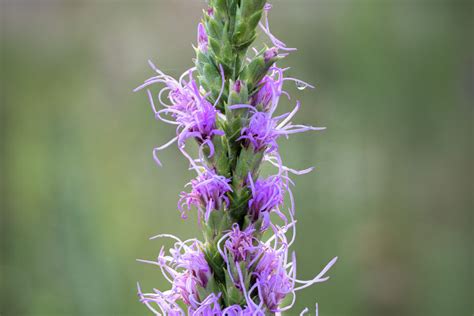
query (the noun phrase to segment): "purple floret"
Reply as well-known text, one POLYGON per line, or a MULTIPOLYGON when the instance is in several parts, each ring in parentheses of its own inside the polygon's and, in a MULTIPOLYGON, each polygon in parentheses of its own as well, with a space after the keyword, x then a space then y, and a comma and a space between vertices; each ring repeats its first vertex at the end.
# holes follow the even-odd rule
POLYGON ((260 151, 266 149, 270 152, 277 150, 278 146, 276 142, 278 135, 276 132, 276 122, 271 118, 269 114, 262 112, 255 112, 252 116, 249 123, 249 127, 244 127, 241 132, 241 137, 237 140, 245 140, 246 146, 252 145, 255 151, 260 151))
POLYGON ((316 131, 326 129, 321 127, 316 127, 301 125, 294 125, 290 121, 299 109, 300 104, 298 101, 296 106, 292 111, 276 117, 272 117, 273 111, 269 112, 259 112, 254 110, 254 114, 250 118, 249 126, 242 128, 241 137, 237 140, 243 140, 247 147, 251 145, 255 151, 260 151, 265 150, 266 153, 271 153, 278 150, 278 145, 276 141, 280 136, 284 136, 288 137, 291 134, 300 133, 312 130, 316 131))
POLYGON ((154 149, 153 153, 156 162, 161 166, 161 163, 157 156, 157 152, 166 148, 175 142, 177 142, 180 149, 194 167, 194 162, 184 150, 186 140, 190 138, 196 139, 201 147, 207 145, 210 149, 210 157, 214 152, 214 147, 212 141, 213 136, 218 135, 224 135, 224 131, 217 129, 216 122, 219 111, 206 99, 208 94, 204 93, 198 86, 193 77, 194 67, 188 70, 177 80, 165 74, 158 69, 150 62, 150 66, 159 74, 147 80, 142 85, 134 90, 137 91, 157 83, 165 84, 158 94, 158 99, 160 103, 164 108, 160 110, 156 108, 153 95, 150 90, 147 90, 151 106, 157 119, 176 126, 176 137, 172 139, 164 145, 154 149), (166 94, 170 103, 166 103, 163 98, 166 94), (187 81, 184 79, 188 77, 187 81))
MULTIPOLYGON (((138 260, 158 266, 171 288, 165 291, 155 289, 150 293, 143 293, 138 285, 139 299, 156 315, 183 316, 255 316, 278 315, 294 306, 297 291, 328 279, 325 275, 338 258, 333 259, 311 280, 296 279, 296 255, 289 250, 296 238, 296 224, 291 180, 289 174, 305 174, 312 169, 296 170, 284 166, 279 153, 277 140, 282 136, 325 128, 293 124, 292 120, 301 106, 298 101, 292 111, 276 115, 281 95, 291 98, 283 88, 285 81, 293 81, 300 90, 312 86, 298 79, 285 76, 288 69, 279 68, 274 62, 295 49, 288 47, 271 33, 267 17, 272 5, 264 5, 264 17, 259 26, 270 39, 272 46, 263 53, 265 64, 274 63, 256 86, 240 78, 244 64, 237 59, 231 76, 227 73, 230 66, 219 59, 217 46, 209 47, 209 40, 223 26, 225 31, 214 39, 219 41, 232 33, 232 25, 219 25, 221 17, 230 14, 218 11, 221 6, 211 7, 204 12, 205 18, 198 26, 196 50, 199 58, 209 59, 211 66, 219 70, 221 82, 219 95, 215 98, 214 93, 218 86, 212 85, 212 94, 198 84, 204 79, 217 80, 215 70, 209 73, 192 67, 176 79, 162 72, 149 62, 156 74, 134 90, 146 89, 156 118, 176 127, 176 136, 164 145, 154 149, 153 154, 158 165, 157 152, 175 143, 198 176, 189 182, 190 191, 181 193, 178 206, 182 218, 187 218, 190 208, 197 207, 199 220, 205 232, 206 242, 201 242, 196 239, 182 241, 172 235, 163 234, 152 238, 173 238, 175 245, 166 253, 163 247, 155 261, 138 260), (260 162, 267 162, 278 168, 278 174, 258 179, 260 162), (184 150, 188 139, 193 139, 198 143, 197 159, 184 150), (228 178, 216 172, 225 158, 229 159, 228 178), (242 221, 232 222, 235 208, 247 210, 242 221), (217 159, 205 159, 205 153, 212 157, 215 153, 214 144, 219 145, 217 159), (155 84, 163 85, 157 94, 148 89, 155 84), (256 155, 256 166, 246 166, 252 162, 252 154, 256 155), (289 200, 288 210, 283 210, 285 196, 289 200), (248 178, 242 180, 240 175, 248 173, 248 178), (281 218, 270 220, 272 213, 281 218), (158 109, 155 105, 156 100, 163 107, 158 109), (213 237, 209 238, 207 231, 213 231, 213 237), (243 109, 233 114, 228 111, 243 109), (231 104, 239 101, 246 104, 231 104), (236 194, 230 194, 234 188, 236 194)), ((262 58, 262 52, 253 48, 259 63, 262 58)))
POLYGON ((229 256, 236 262, 245 261, 249 259, 253 259, 258 248, 254 244, 259 241, 253 236, 255 229, 250 225, 245 231, 241 231, 238 224, 234 224, 231 231, 227 235, 227 239, 224 245, 225 250, 222 253, 225 261, 227 261, 229 256))
POLYGON ((294 284, 291 280, 284 265, 283 257, 275 251, 271 250, 265 251, 256 268, 254 274, 256 277, 256 283, 258 291, 258 296, 260 300, 264 302, 268 309, 272 312, 276 312, 280 311, 279 306, 283 299, 294 290, 294 284))
POLYGON ((229 199, 226 194, 232 190, 229 184, 230 180, 217 174, 212 170, 207 170, 203 173, 198 175, 196 179, 191 180, 187 185, 192 187, 191 192, 182 192, 181 197, 178 203, 178 208, 182 214, 182 218, 187 218, 187 214, 191 207, 194 206, 198 208, 200 219, 203 215, 206 221, 207 221, 212 211, 222 210, 229 206, 229 199))
POLYGON ((160 309, 162 314, 167 315, 186 315, 178 304, 179 300, 183 302, 191 308, 198 309, 206 297, 199 297, 199 288, 205 288, 212 275, 211 270, 201 250, 203 246, 199 241, 195 240, 182 241, 175 237, 170 235, 160 235, 155 237, 168 237, 176 240, 175 246, 170 250, 168 256, 162 248, 156 261, 140 260, 139 261, 152 264, 160 267, 163 274, 173 287, 169 290, 164 292, 154 289, 154 293, 143 293, 138 286, 140 300, 144 303, 153 311, 158 314, 155 305, 160 309))
POLYGON ((281 212, 279 207, 284 203, 285 186, 281 177, 277 175, 268 177, 267 179, 259 179, 254 183, 251 177, 249 175, 249 186, 251 190, 252 196, 249 202, 249 213, 253 222, 255 222, 261 218, 263 221, 262 231, 268 228, 270 223, 270 213, 273 211, 282 218, 285 222, 287 221, 285 215, 281 212))

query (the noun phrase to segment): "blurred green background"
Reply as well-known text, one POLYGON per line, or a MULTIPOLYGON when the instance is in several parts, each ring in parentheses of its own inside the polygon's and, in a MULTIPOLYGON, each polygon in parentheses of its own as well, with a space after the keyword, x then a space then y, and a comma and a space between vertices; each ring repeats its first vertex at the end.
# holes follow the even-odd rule
MULTIPOLYGON (((276 0, 270 17, 274 33, 298 50, 280 65, 293 67, 288 73, 318 85, 316 90, 299 91, 289 85, 288 90, 304 104, 297 121, 329 127, 324 133, 299 135, 281 142, 281 152, 288 165, 299 168, 317 165, 317 172, 297 178, 295 193, 299 223, 296 247, 300 277, 309 278, 336 254, 341 259, 331 271, 332 280, 300 292, 292 315, 319 302, 321 316, 473 315, 473 153, 472 132, 474 89, 474 18, 472 1, 410 0, 276 0)), ((201 236, 194 217, 183 223, 176 210, 178 194, 193 175, 186 170, 187 163, 174 147, 161 154, 165 168, 158 168, 152 160, 151 149, 173 137, 173 128, 155 121, 144 93, 132 93, 132 89, 153 73, 145 63, 149 57, 163 70, 176 76, 192 65, 195 30, 205 1, 177 0, 89 0, 85 1, 47 0, 0 0, 1 35, 0 186, 0 315, 144 315, 148 312, 136 299, 136 280, 146 289, 167 287, 158 269, 135 262, 136 258, 154 259, 164 242, 147 240, 157 233, 173 233, 183 238, 201 236)), ((282 103, 282 108, 290 109, 291 103, 282 103)))

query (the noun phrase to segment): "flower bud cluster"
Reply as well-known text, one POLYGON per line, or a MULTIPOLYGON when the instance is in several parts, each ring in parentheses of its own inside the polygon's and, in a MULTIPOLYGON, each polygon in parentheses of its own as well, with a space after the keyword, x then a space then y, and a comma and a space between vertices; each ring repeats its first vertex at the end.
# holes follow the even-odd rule
POLYGON ((188 70, 177 80, 149 64, 156 73, 135 90, 146 89, 155 116, 158 120, 175 126, 177 135, 165 144, 152 150, 155 160, 160 165, 159 152, 175 143, 197 175, 187 185, 188 189, 182 192, 177 207, 183 220, 196 208, 199 224, 204 234, 204 243, 195 239, 183 241, 171 235, 160 235, 156 237, 173 238, 176 242, 167 255, 162 249, 156 261, 139 260, 158 266, 171 286, 171 290, 143 293, 139 287, 139 299, 156 315, 276 315, 292 307, 298 290, 328 279, 324 274, 336 262, 336 257, 312 280, 303 281, 296 278, 296 259, 290 248, 295 239, 295 213, 290 174, 304 174, 312 169, 299 171, 284 166, 278 150, 279 137, 324 128, 293 124, 292 120, 300 108, 299 101, 291 111, 276 115, 281 95, 291 98, 283 88, 285 82, 293 81, 300 90, 311 86, 303 81, 285 76, 287 69, 279 68, 275 63, 295 49, 287 47, 270 32, 268 16, 271 6, 264 0, 209 0, 209 7, 205 10, 202 22, 198 24, 195 67, 188 70), (272 46, 248 53, 248 49, 255 39, 258 25, 269 38, 272 46), (267 177, 260 176, 260 168, 265 162, 276 168, 276 173, 267 177), (190 139, 198 144, 197 154, 191 154, 185 146, 190 139), (157 94, 151 90, 156 83, 162 87, 157 94), (290 203, 285 209, 285 200, 290 203))

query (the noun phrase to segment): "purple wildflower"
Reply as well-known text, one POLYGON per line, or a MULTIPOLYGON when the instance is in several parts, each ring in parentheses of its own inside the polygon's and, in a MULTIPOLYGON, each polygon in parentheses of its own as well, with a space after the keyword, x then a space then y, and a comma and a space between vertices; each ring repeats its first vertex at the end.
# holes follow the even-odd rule
POLYGON ((270 249, 265 251, 256 268, 254 274, 256 277, 256 284, 258 291, 258 296, 261 301, 264 302, 268 309, 272 312, 280 312, 279 306, 282 300, 293 291, 294 283, 288 275, 284 264, 283 257, 277 252, 270 249))
POLYGON ((255 229, 250 225, 246 230, 241 231, 238 226, 234 225, 233 229, 220 240, 227 239, 222 250, 219 245, 219 250, 222 256, 226 260, 227 266, 231 279, 236 287, 241 290, 245 297, 248 307, 259 315, 259 311, 264 311, 267 309, 272 312, 280 312, 278 307, 281 302, 289 293, 293 293, 295 280, 291 275, 294 269, 286 270, 292 264, 286 264, 287 245, 288 246, 283 230, 277 231, 273 238, 264 243, 260 241, 253 236, 255 229), (250 273, 254 281, 247 291, 244 282, 244 274, 250 273), (245 262, 247 271, 243 271, 239 262, 245 262), (237 270, 237 276, 229 272, 237 270), (271 241, 274 241, 274 248, 270 247, 271 241), (233 261, 227 261, 226 257, 233 261))
POLYGON ((226 194, 232 190, 229 184, 230 180, 222 176, 218 175, 212 170, 206 170, 205 172, 198 175, 196 179, 190 181, 187 185, 191 186, 192 188, 190 193, 184 192, 181 193, 181 197, 178 203, 178 208, 182 214, 182 218, 187 218, 187 213, 193 205, 197 207, 199 211, 199 215, 200 219, 204 214, 204 219, 207 221, 212 211, 221 209, 229 206, 229 199, 226 194))
MULTIPOLYGON (((241 137, 237 140, 244 140, 247 146, 252 145, 255 151, 266 150, 267 154, 275 151, 279 148, 276 141, 281 135, 288 136, 291 134, 299 133, 311 130, 317 131, 326 129, 321 127, 316 127, 301 125, 293 125, 290 121, 299 109, 300 105, 298 101, 296 106, 292 111, 276 117, 271 116, 274 109, 270 112, 261 112, 255 111, 250 120, 248 127, 244 127, 241 132, 241 137)), ((237 108, 241 105, 236 106, 231 106, 231 108, 237 108)))
MULTIPOLYGON (((146 89, 156 119, 176 126, 176 136, 164 145, 154 149, 153 154, 158 165, 157 152, 175 143, 197 173, 197 177, 189 182, 190 191, 181 193, 178 205, 182 218, 186 218, 192 206, 196 207, 206 240, 201 242, 193 238, 184 242, 171 235, 159 235, 152 238, 167 237, 177 241, 167 254, 162 247, 156 261, 139 260, 158 266, 171 287, 166 292, 155 289, 150 293, 143 293, 138 285, 139 300, 157 315, 184 316, 264 316, 270 314, 279 315, 293 306, 295 301, 295 292, 328 279, 325 274, 336 261, 337 257, 330 261, 315 278, 308 280, 296 279, 296 256, 288 252, 296 237, 296 226, 294 202, 289 174, 304 174, 312 169, 296 170, 284 166, 278 150, 277 141, 280 137, 322 128, 293 124, 291 121, 299 109, 299 101, 292 111, 275 116, 281 95, 291 98, 283 89, 284 81, 294 81, 300 90, 311 86, 303 81, 284 75, 287 69, 278 68, 274 62, 296 49, 289 48, 270 32, 268 17, 271 5, 260 2, 250 6, 244 1, 232 1, 209 2, 210 6, 204 13, 204 18, 197 28, 196 68, 189 69, 177 80, 159 70, 150 62, 156 74, 134 90, 146 89), (252 19, 264 8, 264 19, 259 24, 274 46, 263 52, 264 68, 258 66, 262 59, 262 51, 257 51, 254 58, 243 59, 232 44, 241 40, 254 39, 256 25, 252 19), (278 167, 278 174, 265 178, 254 178, 259 171, 262 161, 278 167), (194 139, 198 145, 198 158, 194 158, 185 149, 188 139, 194 139), (157 94, 151 92, 149 87, 155 84, 164 85, 157 94), (283 210, 285 196, 289 198, 289 208, 283 210), (281 221, 270 221, 271 213, 280 217, 281 221), (212 37, 212 43, 221 44, 222 50, 216 44, 209 50, 209 41, 212 37), (290 303, 282 307, 285 297, 291 297, 290 303), (230 3, 236 10, 227 10, 230 3), (159 102, 162 108, 155 107, 155 101, 159 102), (244 109, 233 114, 228 111, 244 109), (270 229, 269 235, 262 233, 270 229), (258 84, 255 78, 262 78, 258 84)), ((242 42, 245 49, 252 43, 242 42)))
POLYGON ((245 140, 247 144, 247 148, 251 144, 255 151, 260 151, 269 147, 268 150, 269 152, 276 150, 278 146, 276 142, 278 135, 275 130, 276 130, 276 123, 267 113, 259 112, 255 112, 251 118, 250 122, 248 127, 244 127, 241 132, 241 137, 237 140, 245 140))
POLYGON ((207 145, 210 149, 210 157, 214 152, 214 147, 212 141, 213 135, 224 135, 224 132, 220 130, 216 127, 216 121, 219 111, 206 98, 198 87, 193 77, 193 67, 187 71, 177 80, 165 74, 156 68, 150 61, 150 65, 159 75, 146 80, 142 85, 135 89, 135 91, 145 88, 153 84, 160 83, 166 84, 158 94, 158 100, 165 109, 157 110, 152 93, 147 90, 151 106, 157 118, 166 123, 176 125, 176 132, 177 136, 164 145, 154 149, 153 153, 156 162, 161 166, 161 163, 157 156, 157 152, 166 148, 175 142, 177 142, 180 149, 194 166, 194 163, 184 151, 185 141, 190 138, 195 138, 201 146, 207 145), (163 101, 163 97, 166 93, 171 105, 163 101), (163 116, 170 115, 170 119, 163 116), (188 82, 184 78, 189 77, 188 82))
POLYGON ((211 270, 206 261, 202 252, 202 244, 198 241, 193 239, 183 242, 177 238, 171 235, 159 235, 152 238, 167 237, 172 238, 176 240, 175 246, 169 252, 167 256, 162 248, 156 262, 145 260, 139 260, 139 261, 159 266, 166 279, 170 282, 172 286, 171 290, 162 292, 155 289, 153 293, 142 293, 139 287, 139 295, 142 301, 152 310, 156 312, 151 305, 153 304, 157 305, 165 315, 184 315, 177 302, 182 301, 189 306, 197 309, 205 298, 199 296, 199 288, 205 288, 211 276, 211 270))
POLYGON ((259 86, 260 88, 255 95, 251 98, 251 104, 254 106, 262 105, 263 109, 267 111, 270 107, 272 103, 274 96, 274 92, 280 87, 275 87, 277 84, 274 79, 267 75, 260 82, 259 86))
POLYGON ((274 111, 278 105, 281 95, 285 95, 290 100, 290 95, 285 91, 283 89, 283 85, 285 81, 292 81, 296 84, 299 89, 309 88, 313 88, 315 87, 299 79, 284 76, 284 72, 289 68, 283 69, 276 66, 274 66, 270 69, 270 73, 263 78, 259 84, 259 89, 251 99, 251 105, 256 106, 262 105, 264 111, 274 111))
POLYGON ((254 242, 257 241, 253 235, 256 230, 250 225, 245 231, 241 231, 238 225, 234 224, 231 231, 226 235, 227 240, 225 241, 224 250, 222 253, 225 262, 229 256, 236 262, 245 261, 255 257, 255 252, 258 248, 254 246, 254 242))
POLYGON ((276 176, 271 176, 266 179, 259 179, 254 183, 251 176, 248 177, 252 196, 249 202, 249 213, 253 221, 256 221, 261 218, 263 219, 263 223, 262 230, 265 230, 270 225, 270 212, 274 211, 277 214, 286 222, 287 222, 286 216, 281 212, 279 208, 284 202, 285 188, 282 177, 275 175, 276 176))
POLYGON ((321 271, 317 276, 310 280, 300 280, 296 278, 296 260, 294 252, 289 260, 288 255, 288 248, 290 245, 285 237, 287 226, 279 229, 274 226, 274 236, 264 243, 260 242, 258 253, 258 261, 255 268, 252 273, 255 278, 255 283, 249 290, 247 294, 247 302, 249 306, 258 304, 252 298, 256 291, 260 304, 264 303, 267 308, 272 312, 282 312, 291 308, 294 304, 297 291, 301 290, 314 284, 327 281, 330 278, 324 274, 334 265, 338 258, 333 258, 321 271), (286 306, 283 307, 279 305, 287 295, 292 295, 292 301, 286 306))

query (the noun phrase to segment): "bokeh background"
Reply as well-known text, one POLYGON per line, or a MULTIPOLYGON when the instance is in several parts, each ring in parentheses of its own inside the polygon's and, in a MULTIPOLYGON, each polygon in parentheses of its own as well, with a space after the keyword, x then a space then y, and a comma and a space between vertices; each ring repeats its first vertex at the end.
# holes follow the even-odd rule
MULTIPOLYGON (((285 315, 297 315, 306 306, 320 305, 320 316, 473 315, 473 154, 472 131, 474 94, 473 5, 471 1, 413 0, 273 0, 271 19, 273 33, 300 50, 283 61, 282 65, 291 67, 290 74, 318 85, 316 90, 299 91, 290 85, 287 89, 304 104, 297 121, 329 127, 324 133, 300 135, 281 142, 282 155, 289 166, 301 168, 316 164, 317 172, 297 178, 295 193, 299 226, 296 247, 300 277, 309 278, 336 254, 340 259, 330 273, 331 281, 300 292, 293 312, 285 315)), ((159 169, 152 160, 151 149, 173 137, 173 128, 155 121, 144 93, 132 93, 132 89, 153 73, 145 62, 150 58, 165 71, 176 76, 192 65, 195 30, 205 1, 189 0, 0 0, 1 36, 0 189, 0 315, 146 315, 148 310, 136 301, 136 280, 146 289, 167 287, 158 269, 135 262, 135 258, 154 258, 165 241, 149 241, 147 237, 166 232, 185 238, 201 236, 194 217, 183 223, 176 210, 177 196, 192 175, 186 168, 187 164, 174 147, 161 154, 165 167, 159 169)), ((290 102, 281 106, 290 109, 290 102)))

